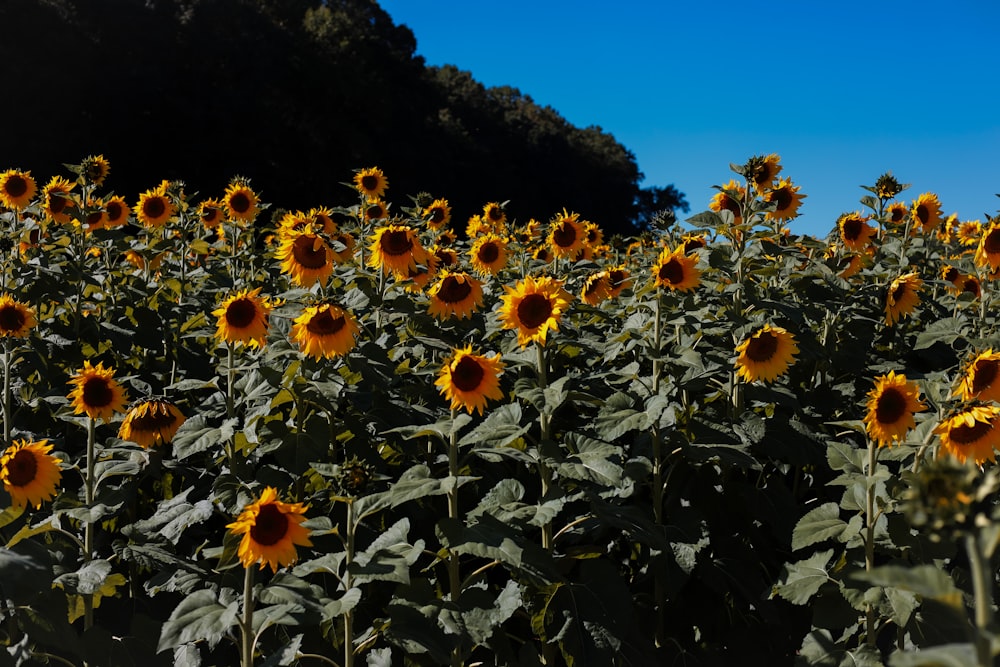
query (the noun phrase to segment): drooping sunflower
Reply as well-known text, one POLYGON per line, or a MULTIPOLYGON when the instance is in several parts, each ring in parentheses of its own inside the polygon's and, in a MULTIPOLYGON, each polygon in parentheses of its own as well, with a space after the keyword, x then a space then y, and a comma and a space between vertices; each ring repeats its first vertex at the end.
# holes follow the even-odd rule
POLYGON ((503 306, 498 310, 503 329, 516 329, 520 347, 525 347, 534 341, 544 345, 548 330, 557 330, 562 315, 570 305, 572 297, 563 287, 562 281, 546 276, 536 278, 527 276, 512 287, 504 286, 505 294, 501 297, 503 306))
POLYGON ((502 204, 494 202, 484 204, 482 218, 490 227, 494 231, 498 231, 506 222, 506 214, 502 204))
POLYGON ((332 237, 332 250, 334 262, 340 264, 347 262, 353 258, 355 249, 355 241, 352 235, 339 229, 332 237))
POLYGON ((799 194, 800 186, 793 186, 791 179, 781 179, 774 189, 767 191, 763 198, 766 202, 776 204, 776 209, 765 214, 766 219, 782 221, 794 219, 798 214, 798 209, 806 195, 799 194))
POLYGON ((977 249, 975 253, 974 260, 977 266, 982 267, 988 267, 990 271, 994 271, 1000 267, 1000 222, 992 221, 989 225, 982 233, 979 239, 977 249))
POLYGON ((281 263, 281 271, 289 276, 292 282, 300 287, 309 288, 318 282, 325 283, 333 271, 334 258, 332 249, 322 238, 310 232, 293 232, 281 233, 281 240, 275 256, 281 263))
POLYGON ((355 188, 360 194, 369 199, 375 199, 383 197, 388 186, 388 181, 381 169, 377 167, 371 167, 359 170, 354 174, 354 179, 355 188))
POLYGON ((71 222, 73 217, 67 212, 76 207, 71 191, 77 183, 72 183, 60 176, 54 176, 43 189, 41 198, 43 210, 50 219, 60 224, 67 224, 71 222))
POLYGON ((456 241, 457 237, 454 231, 450 229, 444 229, 437 237, 434 242, 434 245, 446 247, 453 245, 456 241))
POLYGON ((700 272, 697 267, 698 257, 694 255, 686 255, 683 251, 683 246, 679 246, 671 252, 669 248, 664 248, 652 268, 653 279, 656 285, 668 288, 673 291, 689 291, 697 287, 700 283, 700 272))
POLYGON ((368 265, 386 273, 391 272, 399 279, 405 279, 411 271, 415 271, 418 264, 426 263, 426 251, 421 244, 415 231, 407 225, 400 225, 390 224, 377 229, 372 237, 369 257, 367 261, 368 265))
POLYGON ((0 479, 6 492, 10 495, 13 507, 20 508, 30 505, 37 509, 41 507, 42 502, 52 499, 61 480, 60 460, 50 453, 54 447, 45 440, 34 442, 23 439, 12 443, 0 457, 0 479))
POLYGON ((251 223, 256 217, 259 212, 259 199, 257 194, 250 188, 248 183, 242 179, 236 179, 226 187, 222 202, 228 219, 235 222, 244 223, 251 223))
POLYGON ((730 211, 733 215, 735 224, 742 224, 742 203, 746 196, 746 188, 732 178, 726 185, 719 188, 719 192, 713 196, 709 204, 709 208, 713 211, 720 212, 724 210, 730 211))
POLYGON ((880 447, 889 446, 905 440, 906 435, 915 425, 914 414, 926 410, 926 405, 919 400, 919 388, 914 382, 907 380, 906 376, 892 371, 888 374, 878 377, 874 388, 868 393, 867 412, 864 421, 868 434, 880 447))
POLYGON ((95 366, 86 360, 82 369, 67 383, 74 387, 68 395, 75 414, 85 414, 94 419, 103 419, 108 422, 115 413, 123 412, 127 404, 127 393, 114 378, 114 368, 104 368, 102 361, 95 366))
POLYGON ((217 228, 222 224, 224 217, 224 206, 218 199, 210 198, 202 201, 198 204, 197 211, 197 215, 205 229, 213 229, 217 228))
POLYGON ((483 296, 482 283, 476 278, 464 272, 452 272, 446 270, 431 287, 427 293, 429 298, 428 307, 428 313, 438 319, 446 319, 451 317, 466 318, 483 306, 483 296))
POLYGON ((842 214, 837 221, 837 225, 842 242, 848 249, 856 251, 862 250, 868 245, 876 231, 868 222, 869 218, 856 212, 842 214))
POLYGON ((435 200, 423 210, 423 214, 426 220, 429 229, 435 231, 439 230, 450 222, 451 216, 451 210, 448 200, 444 199, 435 200))
POLYGON ((234 522, 226 526, 234 536, 243 535, 236 553, 244 567, 248 569, 259 562, 261 570, 267 563, 276 573, 278 568, 293 564, 297 559, 296 545, 310 547, 309 530, 301 525, 305 519, 306 506, 301 503, 286 503, 279 500, 276 488, 267 486, 259 498, 246 506, 234 522))
POLYGON ((580 300, 589 305, 594 306, 609 298, 611 294, 610 275, 608 270, 603 270, 591 274, 585 279, 580 293, 580 300))
POLYGON ((147 449, 165 444, 171 441, 186 418, 174 403, 164 398, 149 398, 135 403, 130 406, 119 428, 118 437, 123 440, 133 442, 147 449))
POLYGON ((888 223, 895 225, 902 225, 906 220, 909 213, 909 208, 904 202, 894 202, 887 207, 885 213, 885 218, 888 223))
POLYGON ((148 228, 156 228, 164 226, 177 212, 176 208, 163 185, 148 190, 141 195, 136 206, 136 218, 139 223, 148 228))
POLYGON ((491 233, 476 238, 469 251, 469 258, 470 264, 475 272, 483 276, 495 276, 506 266, 508 258, 507 240, 491 233))
POLYGON ((29 172, 12 169, 0 173, 0 202, 8 208, 20 211, 27 207, 37 192, 37 184, 29 172))
POLYGON ((585 226, 580 222, 578 213, 570 213, 564 210, 561 214, 556 216, 550 224, 549 231, 547 238, 548 246, 555 258, 574 257, 584 248, 587 237, 585 226))
POLYGON ((987 461, 995 461, 995 450, 1000 444, 1000 406, 975 404, 966 406, 944 418, 934 431, 940 437, 941 445, 938 456, 950 455, 963 463, 970 458, 980 465, 987 461))
POLYGON ((766 156, 756 156, 748 161, 746 177, 755 190, 759 192, 769 189, 783 168, 780 164, 780 156, 772 153, 766 156))
POLYGON ((454 350, 452 354, 442 365, 435 383, 441 393, 451 402, 450 407, 454 409, 464 408, 470 415, 475 409, 482 416, 488 400, 499 400, 504 397, 499 385, 499 377, 505 366, 499 355, 489 357, 473 353, 471 345, 454 350))
POLYGON ((696 250, 707 246, 707 240, 705 234, 689 233, 682 235, 682 245, 684 254, 689 254, 696 250))
POLYGON ((759 380, 770 382, 787 372, 798 350, 794 336, 782 327, 766 324, 742 342, 736 348, 737 357, 736 364, 738 375, 748 382, 759 380))
POLYGON ((1000 352, 994 352, 991 347, 975 356, 966 366, 960 385, 956 392, 963 400, 972 400, 991 401, 1000 403, 1000 352))
POLYGON ((942 214, 941 203, 936 194, 930 193, 923 193, 913 203, 911 209, 911 214, 916 222, 921 225, 922 230, 925 234, 931 231, 942 221, 942 214))
POLYGON ((266 342, 269 327, 268 318, 272 308, 267 299, 260 296, 261 288, 250 290, 242 290, 224 300, 220 307, 211 312, 217 317, 217 330, 216 337, 221 341, 229 343, 241 342, 252 347, 262 347, 266 342))
POLYGON ((981 284, 978 278, 974 275, 963 275, 956 286, 958 294, 968 293, 977 299, 981 297, 981 284))
POLYGON ((918 293, 924 282, 913 272, 895 278, 887 290, 885 301, 886 324, 890 326, 902 318, 911 314, 915 309, 919 301, 918 293))
POLYGON ((107 215, 105 226, 108 228, 113 228, 123 226, 128 223, 128 218, 131 212, 130 208, 123 196, 112 196, 106 202, 104 207, 107 215))
POLYGON ((16 300, 8 294, 2 294, 0 298, 0 338, 12 337, 19 338, 24 338, 37 323, 33 309, 27 305, 16 300))
POLYGON ((299 346, 302 353, 315 359, 326 358, 333 358, 345 355, 356 345, 356 338, 359 332, 359 326, 351 313, 336 305, 329 303, 306 307, 301 315, 295 319, 289 335, 299 346))
POLYGON ((389 212, 387 204, 383 201, 379 199, 370 199, 362 207, 363 216, 364 220, 369 222, 389 218, 389 212))
POLYGON ((458 267, 459 263, 458 253, 454 249, 435 245, 430 248, 429 252, 437 257, 439 261, 439 266, 446 269, 453 269, 458 267))
POLYGON ((85 158, 81 166, 81 175, 86 182, 98 186, 102 185, 110 170, 110 165, 107 159, 102 155, 98 155, 85 158))
POLYGON ((616 298, 626 289, 632 285, 631 273, 623 266, 619 265, 608 270, 609 282, 609 298, 616 298))

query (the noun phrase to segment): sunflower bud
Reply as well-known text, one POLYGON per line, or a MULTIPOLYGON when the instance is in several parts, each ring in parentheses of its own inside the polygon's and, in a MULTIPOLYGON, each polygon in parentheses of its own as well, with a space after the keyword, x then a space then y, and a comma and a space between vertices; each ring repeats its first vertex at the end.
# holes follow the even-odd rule
POLYGON ((888 200, 893 198, 909 187, 909 184, 900 184, 890 171, 885 173, 878 177, 875 184, 875 192, 876 196, 883 200, 888 200))
POLYGON ((927 531, 932 541, 955 540, 972 530, 988 516, 1000 486, 1000 476, 994 468, 985 473, 976 465, 961 463, 950 457, 939 457, 924 462, 918 473, 909 478, 909 487, 904 495, 904 511, 913 526, 927 531))
POLYGON ((374 466, 355 457, 351 457, 341 466, 337 481, 340 492, 344 495, 355 497, 362 495, 370 485, 374 476, 374 466))

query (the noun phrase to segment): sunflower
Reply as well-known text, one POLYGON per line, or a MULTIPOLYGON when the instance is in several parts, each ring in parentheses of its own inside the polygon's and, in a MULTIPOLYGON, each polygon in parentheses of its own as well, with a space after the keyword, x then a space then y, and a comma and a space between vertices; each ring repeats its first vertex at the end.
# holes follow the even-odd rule
POLYGON ((631 287, 632 283, 630 272, 623 266, 617 266, 608 270, 609 284, 609 298, 616 298, 627 288, 631 287))
POLYGON ((356 171, 354 178, 355 189, 362 195, 368 199, 376 199, 383 196, 388 186, 388 181, 381 169, 377 167, 371 167, 356 171))
POLYGON ((463 348, 455 349, 450 357, 446 359, 439 372, 435 385, 439 387, 439 391, 451 402, 450 407, 454 409, 464 408, 470 415, 476 409, 482 416, 488 399, 499 400, 504 398, 499 386, 499 376, 505 367, 499 355, 491 357, 473 354, 471 344, 463 348))
POLYGON ((37 192, 37 185, 30 172, 8 169, 0 174, 0 202, 8 208, 20 211, 27 207, 37 192))
POLYGON ((260 297, 261 287, 250 290, 243 290, 227 298, 212 314, 218 318, 216 337, 220 340, 229 343, 241 342, 252 347, 261 347, 265 344, 269 326, 268 319, 271 307, 266 298, 260 297))
POLYGON ((363 205, 363 217, 365 221, 381 220, 387 218, 389 214, 388 206, 382 200, 376 199, 370 199, 363 205))
POLYGON ((223 196, 222 203, 229 221, 248 223, 252 222, 259 212, 259 199, 257 195, 243 179, 235 179, 227 188, 223 196))
POLYGON ((428 291, 429 302, 428 313, 439 319, 444 319, 452 317, 466 318, 483 306, 483 296, 482 283, 476 278, 461 272, 456 273, 446 270, 428 291))
POLYGON ((110 165, 103 155, 98 155, 85 158, 81 166, 81 175, 86 183, 100 186, 110 172, 110 165))
POLYGON ((991 347, 975 356, 967 365, 959 387, 955 393, 965 400, 972 400, 991 401, 1000 403, 1000 352, 995 353, 991 347))
POLYGON ((454 249, 446 247, 435 246, 430 247, 429 252, 437 257, 439 261, 439 266, 448 269, 457 268, 459 264, 458 254, 454 249))
POLYGON ((161 398, 150 398, 136 403, 130 406, 119 428, 118 437, 123 440, 133 442, 147 449, 170 442, 186 419, 174 402, 161 398))
POLYGON ((127 404, 126 392, 114 378, 114 368, 104 368, 102 361, 96 367, 86 360, 84 366, 69 382, 74 387, 68 395, 75 414, 85 414, 94 419, 110 420, 115 412, 123 412, 127 404))
POLYGON ((889 223, 895 225, 902 225, 906 220, 907 216, 909 213, 909 208, 904 202, 896 202, 891 204, 886 208, 885 215, 885 220, 889 223))
POLYGON ((506 214, 502 205, 498 203, 492 202, 485 205, 484 204, 482 218, 494 231, 498 231, 506 222, 506 214))
POLYGON ((493 231, 492 227, 482 216, 477 214, 470 217, 467 222, 466 229, 466 234, 467 238, 472 239, 477 237, 482 234, 488 233, 493 231))
POLYGON ((915 220, 921 225, 923 232, 927 233, 934 229, 942 220, 942 215, 941 204, 937 196, 932 193, 923 193, 913 203, 911 209, 911 214, 915 220))
POLYGON ((440 233, 434 241, 434 245, 443 246, 445 247, 450 246, 456 242, 457 237, 454 231, 450 229, 446 229, 440 233))
POLYGON ((682 236, 682 244, 684 254, 689 254, 696 250, 707 246, 707 240, 704 234, 687 233, 682 236))
POLYGON ((864 256, 860 253, 850 253, 841 258, 838 266, 843 267, 838 276, 845 280, 859 273, 864 264, 864 256))
POLYGON ((587 231, 584 224, 579 220, 579 214, 566 212, 564 208, 563 213, 559 215, 551 222, 547 239, 548 245, 551 250, 555 258, 574 257, 583 249, 587 238, 587 231))
POLYGON ((76 207, 70 191, 77 185, 62 177, 56 176, 42 189, 42 207, 49 218, 58 223, 65 224, 71 222, 72 218, 68 211, 76 207))
POLYGON ((879 446, 890 446, 904 440, 909 430, 915 427, 914 414, 925 410, 927 406, 919 400, 919 388, 914 382, 908 381, 905 375, 898 375, 892 370, 888 375, 878 377, 874 388, 868 393, 867 414, 864 420, 868 434, 879 446))
POLYGON ((957 287, 963 275, 956 267, 949 265, 943 265, 940 270, 940 278, 948 282, 957 287))
POLYGON ((0 338, 12 337, 21 338, 26 337, 28 333, 37 323, 33 310, 27 305, 15 300, 10 295, 4 294, 0 298, 0 338))
POLYGON ((85 221, 85 230, 90 231, 107 228, 108 213, 102 200, 88 197, 86 210, 87 210, 85 221))
POLYGON ((484 276, 497 275, 506 265, 508 258, 507 241, 491 232, 477 238, 469 250, 470 264, 477 274, 484 276))
POLYGON ((919 302, 918 292, 924 283, 915 273, 908 273, 893 280, 887 291, 885 304, 886 324, 890 326, 902 318, 911 314, 919 302))
POLYGON ((554 257, 552 250, 547 246, 541 246, 532 251, 532 258, 540 262, 549 263, 553 261, 554 257))
POLYGON ((428 252, 426 262, 417 266, 415 270, 410 272, 407 276, 409 283, 406 284, 405 289, 410 292, 421 292, 427 285, 437 274, 440 264, 440 260, 438 256, 432 252, 428 252))
POLYGON ((433 231, 439 230, 450 222, 451 216, 451 210, 449 203, 446 199, 437 199, 423 210, 423 215, 426 220, 428 228, 433 231))
POLYGON ((974 259, 977 266, 985 268, 988 267, 990 271, 994 271, 1000 268, 1000 223, 993 221, 981 234, 975 254, 974 259))
POLYGON ((609 298, 611 294, 610 276, 609 271, 603 270, 589 275, 584 281, 580 296, 581 301, 589 305, 594 306, 609 298))
POLYGON ((735 180, 730 180, 726 185, 719 188, 719 192, 713 196, 709 204, 709 208, 713 211, 720 212, 724 210, 730 211, 733 215, 735 224, 742 224, 742 210, 741 205, 746 196, 746 189, 735 180))
POLYGON ((983 230, 982 224, 980 220, 973 220, 959 223, 957 228, 955 234, 960 244, 964 246, 978 246, 983 230))
POLYGON ((946 417, 933 431, 940 436, 941 446, 938 456, 949 454, 962 463, 971 457, 978 466, 988 460, 995 461, 995 449, 1000 443, 1000 406, 992 405, 969 405, 946 417))
POLYGON ((112 196, 107 201, 104 207, 107 214, 105 225, 107 228, 111 228, 123 226, 127 223, 131 211, 123 196, 112 196))
POLYGON ((410 226, 390 224, 379 228, 375 231, 370 248, 371 253, 367 261, 369 266, 377 268, 386 273, 391 271, 397 278, 404 279, 408 276, 410 272, 415 271, 418 264, 424 264, 427 260, 426 251, 422 246, 414 230, 410 226))
POLYGON ((770 188, 773 183, 782 169, 779 156, 773 153, 766 156, 756 156, 750 159, 747 164, 747 172, 746 176, 749 183, 753 185, 756 191, 761 192, 770 188))
POLYGON ((40 508, 43 501, 50 500, 55 496, 57 487, 61 480, 60 460, 49 453, 54 447, 45 440, 34 442, 20 440, 12 443, 0 457, 0 479, 6 492, 10 495, 13 507, 22 508, 30 504, 36 509, 40 508))
POLYGON ((281 241, 275 256, 281 263, 281 271, 289 275, 293 283, 304 288, 309 288, 318 282, 325 283, 333 271, 333 251, 321 237, 309 232, 290 232, 281 235, 281 241))
POLYGON ((977 299, 981 297, 981 284, 978 278, 973 275, 963 275, 956 286, 958 294, 968 293, 977 299))
POLYGON ((856 251, 863 250, 868 244, 875 233, 875 228, 867 224, 870 218, 855 212, 842 214, 837 221, 837 225, 842 242, 848 249, 856 251))
POLYGON ((302 524, 307 507, 300 503, 285 503, 279 500, 276 489, 269 486, 264 489, 259 499, 247 505, 233 523, 226 526, 234 536, 242 536, 237 552, 239 558, 244 567, 249 568, 258 562, 262 570, 267 563, 276 573, 278 568, 292 564, 297 560, 296 545, 312 547, 308 530, 302 524))
POLYGON ((221 225, 223 220, 224 206, 218 199, 211 198, 202 201, 198 204, 197 211, 197 215, 205 229, 214 229, 221 225))
POLYGON ((355 346, 359 328, 352 314, 336 305, 327 302, 313 306, 306 307, 301 315, 295 320, 290 333, 291 337, 299 346, 303 354, 315 359, 326 358, 333 358, 345 355, 355 346))
POLYGON ((662 251, 652 269, 653 280, 656 285, 679 291, 689 291, 697 287, 700 283, 700 272, 697 268, 698 257, 694 255, 686 255, 683 251, 683 246, 679 246, 671 252, 668 247, 662 251))
POLYGON ((798 209, 806 195, 799 194, 800 186, 793 186, 791 179, 781 179, 776 187, 766 193, 763 197, 765 201, 776 205, 776 209, 765 214, 766 219, 782 221, 794 219, 798 214, 798 209))
POLYGON ((748 382, 759 380, 773 381, 786 372, 798 350, 794 336, 783 328, 766 324, 736 347, 736 366, 739 376, 748 382))
POLYGON ((176 208, 167 193, 165 188, 161 183, 161 186, 148 190, 141 195, 136 206, 136 220, 147 228, 155 228, 164 226, 177 212, 176 208))
POLYGON ((332 235, 332 239, 333 245, 331 249, 333 254, 333 258, 334 262, 339 264, 347 262, 353 258, 355 249, 355 241, 353 236, 347 232, 339 231, 332 235))
POLYGON ((516 329, 520 346, 525 347, 533 341, 544 344, 548 330, 557 330, 559 321, 563 313, 571 303, 572 297, 563 287, 562 281, 547 277, 534 278, 529 276, 516 283, 514 287, 504 286, 505 294, 501 297, 503 303, 499 311, 503 329, 516 329))

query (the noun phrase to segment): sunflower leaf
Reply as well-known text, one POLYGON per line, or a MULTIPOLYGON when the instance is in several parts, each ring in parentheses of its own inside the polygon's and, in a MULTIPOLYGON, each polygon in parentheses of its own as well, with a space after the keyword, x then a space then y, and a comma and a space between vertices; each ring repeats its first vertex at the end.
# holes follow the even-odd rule
POLYGON ((795 526, 792 536, 792 550, 798 550, 809 545, 834 537, 841 535, 848 524, 839 517, 840 509, 837 503, 828 502, 812 510, 803 516, 795 526))
POLYGON ((833 548, 825 551, 816 553, 807 559, 785 565, 781 583, 777 584, 774 588, 774 593, 794 604, 801 605, 808 603, 811 597, 817 593, 824 583, 831 581, 827 567, 834 553, 833 548))
POLYGON ((500 406, 492 410, 485 420, 463 436, 457 443, 461 446, 473 445, 491 448, 503 448, 522 436, 531 427, 532 423, 522 425, 522 411, 518 402, 500 406))
POLYGON ((235 600, 226 605, 220 604, 214 591, 208 590, 200 590, 184 598, 173 611, 168 619, 163 625, 157 649, 158 653, 190 642, 205 641, 213 647, 218 643, 228 630, 237 624, 239 609, 239 602, 235 600))

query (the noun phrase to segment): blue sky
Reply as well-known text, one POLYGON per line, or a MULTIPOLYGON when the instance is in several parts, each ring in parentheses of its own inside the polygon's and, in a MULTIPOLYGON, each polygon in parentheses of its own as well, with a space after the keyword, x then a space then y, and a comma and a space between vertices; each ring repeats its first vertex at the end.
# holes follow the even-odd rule
POLYGON ((515 0, 378 0, 396 23, 408 25, 417 38, 417 52, 431 65, 454 64, 487 86, 510 85, 555 110, 576 126, 600 126, 635 154, 644 186, 673 184, 687 196, 692 214, 706 209, 715 189, 733 176, 728 167, 757 154, 779 153, 786 175, 807 195, 792 231, 824 236, 842 212, 860 210, 861 184, 871 184, 887 169, 911 187, 900 197, 909 202, 925 191, 939 194, 945 214, 957 213, 961 219, 982 219, 1000 207, 1000 51, 995 42, 1000 23, 1000 2, 960 0, 945 3, 888 1, 675 3, 667 1, 515 0))

